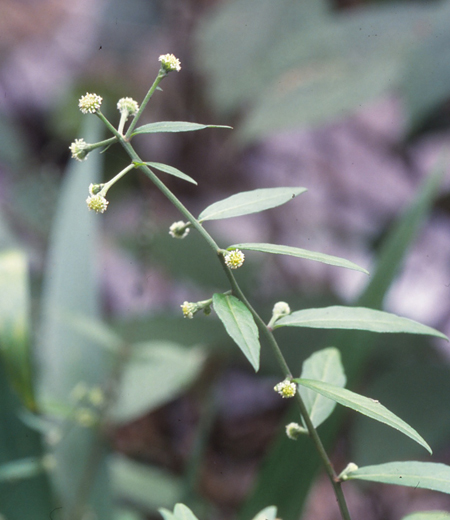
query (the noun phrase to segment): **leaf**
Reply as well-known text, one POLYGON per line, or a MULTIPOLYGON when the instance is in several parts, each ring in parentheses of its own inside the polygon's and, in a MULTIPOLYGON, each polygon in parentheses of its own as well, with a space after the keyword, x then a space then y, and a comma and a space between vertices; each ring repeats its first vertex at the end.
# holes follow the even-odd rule
POLYGON ((260 189, 239 193, 217 202, 209 206, 199 215, 198 220, 201 222, 209 220, 225 219, 259 212, 279 206, 291 200, 300 194, 305 192, 307 188, 291 187, 272 188, 260 189))
POLYGON ((450 513, 442 511, 424 511, 422 512, 417 512, 406 516, 401 520, 450 520, 450 513))
POLYGON ((259 332, 252 315, 245 305, 234 296, 215 293, 213 296, 213 303, 214 309, 229 335, 236 343, 257 372, 259 368, 260 356, 259 332))
POLYGON ((393 462, 377 465, 365 466, 348 473, 347 479, 354 479, 385 483, 432 490, 450 494, 450 466, 439 463, 410 461, 406 462, 393 462))
POLYGON ((158 342, 154 341, 134 345, 132 355, 123 372, 117 395, 117 399, 111 411, 112 420, 119 423, 129 422, 168 402, 173 399, 187 387, 198 375, 203 365, 204 355, 197 349, 187 349, 179 345, 168 342, 158 342))
MULTIPOLYGON (((58 204, 52 231, 44 282, 41 326, 37 348, 40 369, 37 383, 39 404, 43 405, 47 401, 55 401, 68 404, 71 391, 81 380, 92 386, 102 384, 110 369, 110 353, 99 347, 98 340, 73 326, 67 316, 72 315, 79 321, 83 315, 88 320, 100 321, 99 280, 97 266, 98 231, 101 215, 88 211, 85 201, 89 184, 99 182, 104 156, 95 151, 89 154, 89 160, 81 162, 73 161, 68 168, 58 198, 58 204)), ((55 489, 66 512, 77 506, 80 483, 85 478, 88 454, 92 452, 93 444, 97 445, 98 462, 96 475, 88 504, 99 518, 112 518, 112 500, 106 468, 105 454, 99 432, 75 424, 69 435, 65 435, 61 441, 49 449, 57 462, 51 474, 55 489)), ((101 140, 101 123, 95 118, 87 118, 83 132, 87 142, 97 142, 101 140)))
POLYGON ((315 391, 326 397, 373 419, 383 423, 399 431, 427 449, 431 453, 433 452, 426 441, 410 426, 382 405, 376 400, 362 396, 348 390, 325 382, 299 378, 292 380, 299 384, 315 391))
POLYGON ((25 256, 20 250, 8 249, 0 253, 0 293, 2 297, 0 301, 0 353, 3 357, 8 375, 15 389, 25 405, 31 410, 36 409, 33 387, 31 362, 29 350, 29 304, 27 264, 25 256))
POLYGON ((44 471, 44 466, 41 459, 29 457, 31 458, 22 459, 0 465, 0 482, 5 481, 15 481, 25 479, 36 476, 44 471))
POLYGON ((182 172, 176 168, 162 163, 152 162, 145 162, 143 163, 135 162, 136 166, 142 165, 146 165, 154 168, 163 172, 179 178, 187 181, 196 185, 198 184, 194 179, 187 175, 182 172))
POLYGON ((193 513, 188 507, 181 503, 177 503, 174 508, 174 516, 176 520, 198 520, 196 516, 193 513))
POLYGON ((294 312, 288 316, 281 318, 275 323, 274 328, 285 326, 290 326, 314 328, 327 329, 342 329, 363 330, 382 333, 400 333, 423 334, 439 337, 448 340, 447 336, 440 332, 430 327, 421 324, 410 319, 397 316, 394 314, 372 309, 360 307, 331 306, 331 307, 316 309, 307 309, 294 312))
MULTIPOLYGON (((303 379, 312 379, 332 384, 339 387, 345 387, 346 379, 342 365, 339 351, 333 347, 329 347, 313 354, 304 362, 302 372, 300 377, 303 379)), ((322 396, 316 392, 300 386, 299 390, 304 402, 311 420, 313 424, 316 428, 325 421, 335 408, 336 402, 322 396)))
POLYGON ((221 125, 207 125, 195 123, 185 122, 181 122, 177 121, 175 122, 159 122, 147 124, 137 128, 132 134, 132 136, 139 134, 153 133, 174 132, 184 132, 195 131, 208 128, 225 128, 230 129, 233 127, 221 125))
POLYGON ((320 262, 330 265, 347 268, 369 274, 367 270, 345 259, 321 253, 319 253, 295 247, 263 243, 244 243, 240 244, 236 244, 228 247, 229 250, 237 248, 243 250, 250 250, 263 252, 267 253, 288 255, 320 262))
POLYGON ((268 506, 258 513, 252 520, 276 520, 277 516, 277 507, 275 506, 268 506))
POLYGON ((182 484, 179 478, 163 470, 147 464, 144 464, 133 461, 121 455, 114 454, 110 456, 108 460, 114 494, 120 502, 129 503, 135 503, 149 511, 155 510, 159 507, 171 507, 182 495, 182 484))

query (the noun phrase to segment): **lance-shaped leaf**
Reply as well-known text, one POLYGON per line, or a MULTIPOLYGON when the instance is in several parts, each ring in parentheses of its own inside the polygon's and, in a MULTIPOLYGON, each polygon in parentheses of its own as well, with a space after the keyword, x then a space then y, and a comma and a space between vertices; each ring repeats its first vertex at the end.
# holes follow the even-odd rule
POLYGON ((400 317, 394 314, 362 307, 330 306, 325 308, 309 309, 294 312, 288 316, 281 318, 275 323, 274 328, 285 326, 289 326, 326 329, 346 329, 363 330, 382 333, 406 333, 430 335, 442 338, 448 340, 447 336, 433 328, 426 326, 407 318, 400 317))
POLYGON ((202 222, 204 221, 230 218, 259 212, 279 206, 294 198, 300 194, 305 192, 307 188, 295 187, 279 187, 275 188, 260 189, 239 193, 217 202, 209 206, 199 215, 198 220, 202 222))
POLYGON ((208 128, 225 128, 230 129, 233 127, 221 125, 208 125, 186 122, 175 121, 173 122, 170 121, 166 122, 162 121, 162 122, 151 123, 142 126, 136 129, 132 134, 132 136, 139 134, 153 133, 176 132, 187 132, 200 130, 208 128))
MULTIPOLYGON (((329 383, 339 387, 345 387, 346 379, 341 361, 340 353, 335 347, 330 347, 312 354, 303 364, 301 378, 317 380, 329 383)), ((317 427, 325 421, 335 408, 336 402, 325 397, 316 392, 305 387, 300 387, 299 391, 302 397, 313 425, 317 427)))
POLYGON ((214 309, 222 322, 227 332, 236 343, 257 372, 259 368, 260 354, 259 332, 252 315, 246 306, 234 296, 215 293, 213 296, 213 303, 214 309))
POLYGON ((450 520, 450 513, 443 511, 422 511, 420 512, 412 513, 403 518, 402 520, 450 520))
POLYGON ((326 397, 333 400, 342 405, 352 409, 360 413, 394 428, 412 439, 432 453, 431 449, 427 442, 413 428, 382 405, 377 400, 365 397, 340 387, 321 381, 300 378, 292 380, 299 384, 317 392, 326 397))
POLYGON ((281 245, 262 243, 245 243, 229 246, 228 250, 236 248, 243 250, 250 250, 263 252, 267 253, 287 255, 307 259, 324 263, 330 265, 351 269, 369 274, 367 270, 348 260, 338 257, 294 247, 281 245))
POLYGON ((410 461, 406 462, 393 462, 377 465, 365 466, 349 472, 346 476, 346 480, 350 479, 354 479, 406 486, 410 487, 428 489, 445 493, 450 494, 450 466, 440 463, 410 461))
POLYGON ((165 520, 199 520, 194 514, 188 507, 181 503, 177 503, 174 508, 173 513, 165 508, 160 508, 159 511, 165 520))
POLYGON ((143 162, 141 163, 137 161, 133 163, 137 166, 146 165, 154 168, 158 170, 171 175, 187 181, 196 185, 198 184, 193 178, 182 172, 176 168, 162 163, 154 162, 143 162))

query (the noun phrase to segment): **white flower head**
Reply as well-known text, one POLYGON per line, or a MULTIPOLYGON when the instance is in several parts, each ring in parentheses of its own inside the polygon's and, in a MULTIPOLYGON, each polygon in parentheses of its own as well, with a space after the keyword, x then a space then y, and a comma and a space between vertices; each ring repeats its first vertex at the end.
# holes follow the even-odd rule
POLYGON ((194 315, 197 311, 198 310, 198 306, 196 303, 192 303, 187 301, 185 301, 181 306, 184 317, 184 318, 193 319, 194 315))
POLYGON ((351 462, 343 470, 338 477, 339 479, 344 481, 348 479, 350 474, 351 473, 359 469, 357 465, 355 463, 351 462))
POLYGON ((109 203, 109 202, 104 196, 100 194, 95 194, 97 195, 92 195, 87 198, 86 201, 89 210, 93 210, 98 213, 104 213, 106 210, 109 203))
POLYGON ((165 55, 161 55, 158 60, 161 62, 161 68, 167 73, 173 71, 177 71, 177 72, 181 70, 181 65, 179 60, 172 54, 167 54, 165 55))
POLYGON ((117 108, 121 113, 125 112, 128 116, 135 116, 139 109, 139 104, 133 99, 129 97, 124 97, 119 100, 117 104, 117 108))
POLYGON ((186 223, 182 221, 177 221, 179 222, 175 222, 170 226, 169 231, 169 233, 173 238, 182 239, 186 237, 189 233, 190 232, 189 223, 186 223))
POLYGON ((242 266, 244 262, 245 258, 245 257, 244 253, 240 250, 239 249, 235 249, 235 250, 230 251, 225 254, 224 257, 225 264, 231 269, 236 269, 242 266))
POLYGON ((277 384, 274 388, 275 391, 281 395, 281 397, 286 398, 292 398, 296 394, 296 390, 297 388, 296 384, 288 379, 285 379, 285 380, 277 384))
POLYGON ((90 146, 85 142, 83 138, 79 139, 75 139, 75 140, 69 147, 71 153, 72 158, 76 160, 81 161, 85 160, 89 151, 90 146))
POLYGON ((79 106, 80 110, 83 114, 89 114, 87 113, 95 114, 100 108, 103 98, 98 95, 94 93, 88 93, 80 98, 78 106, 79 106))

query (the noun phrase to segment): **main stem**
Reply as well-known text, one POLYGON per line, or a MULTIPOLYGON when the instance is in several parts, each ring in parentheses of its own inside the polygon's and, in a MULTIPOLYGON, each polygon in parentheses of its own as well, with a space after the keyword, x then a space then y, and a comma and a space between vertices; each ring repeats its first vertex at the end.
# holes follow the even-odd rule
MULTIPOLYGON (((138 167, 145 173, 161 192, 165 195, 200 234, 218 257, 229 281, 233 294, 241 300, 247 307, 253 316, 259 328, 267 340, 284 376, 292 379, 292 375, 279 346, 272 332, 266 325, 262 319, 252 306, 242 291, 229 267, 225 264, 221 250, 214 240, 198 221, 181 202, 158 178, 147 166, 143 165, 138 167)), ((343 520, 351 520, 343 492, 339 481, 329 458, 318 434, 310 418, 305 405, 298 391, 295 397, 300 413, 304 420, 311 438, 324 465, 327 474, 334 490, 343 520)), ((143 162, 130 143, 123 139, 119 140, 133 161, 143 162)))

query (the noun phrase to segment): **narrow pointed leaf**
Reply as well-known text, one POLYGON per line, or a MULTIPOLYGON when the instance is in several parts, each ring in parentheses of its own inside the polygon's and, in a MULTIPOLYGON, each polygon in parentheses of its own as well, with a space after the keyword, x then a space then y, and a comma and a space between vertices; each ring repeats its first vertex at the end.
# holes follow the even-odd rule
POLYGON ((227 332, 236 343, 257 372, 259 368, 260 354, 259 332, 252 315, 245 305, 234 296, 215 293, 213 296, 213 303, 214 309, 222 322, 227 332))
POLYGON ((333 400, 342 405, 352 409, 360 413, 394 428, 412 439, 432 453, 432 450, 425 440, 410 426, 382 405, 376 400, 362 396, 343 388, 321 381, 300 378, 292 380, 300 385, 315 391, 328 398, 333 400))
MULTIPOLYGON (((311 379, 329 383, 341 387, 345 387, 346 379, 341 361, 341 357, 339 352, 335 347, 330 347, 317 352, 311 355, 303 364, 302 372, 300 377, 304 379, 311 379)), ((325 397, 316 392, 305 387, 300 387, 299 391, 303 399, 313 425, 317 427, 325 421, 335 408, 336 402, 325 397)))
POLYGON ((174 514, 175 520, 198 520, 197 518, 191 510, 185 505, 181 503, 177 503, 174 508, 174 514))
POLYGON ((410 487, 428 489, 445 493, 450 494, 450 466, 439 463, 410 461, 406 462, 392 462, 384 464, 367 466, 359 468, 355 471, 349 472, 346 479, 354 479, 406 486, 410 487))
POLYGON ((309 309, 294 312, 288 316, 282 318, 276 322, 274 328, 285 326, 289 326, 326 329, 346 329, 363 330, 382 333, 406 333, 430 335, 442 338, 448 340, 447 336, 433 328, 426 326, 407 318, 400 317, 394 314, 362 307, 330 306, 325 308, 309 309))
POLYGON ((347 268, 369 274, 367 270, 348 260, 338 257, 316 252, 294 247, 281 245, 262 243, 245 243, 229 246, 228 250, 236 248, 243 250, 250 250, 263 252, 267 253, 287 255, 316 261, 330 265, 347 268))
POLYGON ((201 221, 223 219, 235 217, 259 212, 279 206, 289 201, 307 190, 300 187, 280 187, 272 188, 260 189, 239 193, 217 202, 207 207, 197 218, 201 221))
POLYGON ((226 128, 231 129, 232 127, 221 125, 207 125, 195 123, 175 121, 173 122, 170 121, 166 122, 162 121, 162 122, 151 123, 142 126, 136 129, 132 134, 132 136, 139 134, 152 133, 175 132, 186 132, 195 131, 208 128, 226 128))
POLYGON ((443 511, 421 511, 423 512, 418 512, 410 514, 403 518, 402 520, 450 520, 450 513, 443 511))
POLYGON ((146 162, 142 163, 136 163, 137 165, 144 164, 150 167, 152 167, 158 170, 171 175, 179 178, 196 185, 198 184, 193 178, 182 172, 176 168, 162 163, 152 162, 146 162))
POLYGON ((268 506, 259 512, 253 519, 254 520, 276 520, 277 516, 277 507, 275 506, 268 506))

